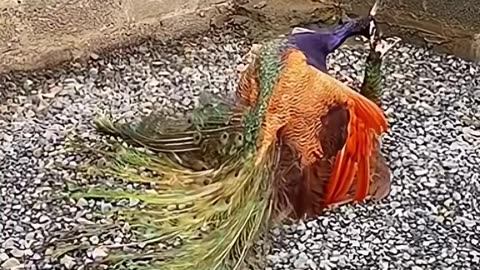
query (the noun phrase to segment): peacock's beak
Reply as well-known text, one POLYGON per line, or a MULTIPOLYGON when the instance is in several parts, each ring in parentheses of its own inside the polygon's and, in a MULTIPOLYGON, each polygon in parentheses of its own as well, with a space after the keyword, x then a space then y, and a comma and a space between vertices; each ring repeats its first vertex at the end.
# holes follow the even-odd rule
POLYGON ((369 15, 368 17, 370 18, 369 25, 369 36, 371 37, 376 34, 379 35, 380 33, 377 27, 377 23, 375 19, 375 17, 377 13, 380 6, 380 0, 376 0, 376 1, 370 10, 369 15))
POLYGON ((376 1, 372 7, 369 13, 369 14, 371 17, 375 17, 376 14, 378 10, 379 6, 379 0, 376 0, 376 1))
POLYGON ((370 37, 374 36, 377 30, 376 24, 374 20, 371 20, 369 24, 369 35, 370 37))

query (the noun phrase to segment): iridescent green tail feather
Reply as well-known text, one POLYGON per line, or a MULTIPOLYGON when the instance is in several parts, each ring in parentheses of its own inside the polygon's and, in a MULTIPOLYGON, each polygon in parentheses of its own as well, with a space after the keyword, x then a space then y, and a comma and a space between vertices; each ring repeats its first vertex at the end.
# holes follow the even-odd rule
MULTIPOLYGON (((242 107, 233 102, 218 98, 204 98, 201 105, 191 113, 190 117, 169 119, 159 114, 153 114, 144 118, 137 124, 116 122, 106 117, 96 118, 95 123, 96 130, 119 140, 94 147, 82 143, 78 147, 89 155, 106 160, 103 165, 91 165, 89 172, 100 175, 109 175, 129 183, 141 183, 149 186, 136 189, 110 187, 104 183, 87 189, 80 188, 70 194, 70 198, 100 199, 112 201, 139 200, 141 207, 115 209, 116 223, 128 225, 136 237, 136 243, 147 246, 150 251, 136 250, 112 252, 103 261, 130 269, 201 270, 215 270, 260 269, 256 244, 268 231, 274 217, 278 215, 273 196, 275 183, 274 174, 277 165, 278 145, 273 145, 257 166, 257 142, 261 134, 261 125, 272 90, 281 67, 281 54, 284 44, 271 43, 263 47, 259 70, 261 85, 256 106, 251 108, 242 107)), ((73 240, 60 238, 55 244, 58 254, 77 249, 93 248, 91 244, 85 243, 66 244, 73 240)), ((99 232, 103 227, 94 225, 89 233, 99 232)))

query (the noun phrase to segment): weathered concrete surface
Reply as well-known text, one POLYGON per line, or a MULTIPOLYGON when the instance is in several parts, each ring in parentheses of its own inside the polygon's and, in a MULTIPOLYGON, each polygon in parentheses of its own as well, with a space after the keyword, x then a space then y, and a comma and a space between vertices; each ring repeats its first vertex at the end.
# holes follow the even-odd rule
POLYGON ((209 21, 214 15, 222 13, 228 4, 228 0, 74 0, 26 0, 22 1, 12 0, 2 0, 0 4, 0 72, 13 69, 21 70, 44 67, 83 57, 89 52, 108 48, 117 44, 125 44, 149 36, 173 36, 180 32, 184 33, 190 28, 197 30, 208 28, 209 21))
MULTIPOLYGON (((384 6, 378 15, 379 21, 383 23, 390 32, 394 32, 418 44, 427 44, 438 51, 457 55, 470 60, 480 60, 480 1, 474 0, 458 0, 454 1, 446 0, 390 0, 384 1, 384 6)), ((350 0, 345 8, 352 13, 367 12, 375 0, 350 0)))
POLYGON ((13 70, 29 70, 54 66, 64 62, 86 59, 92 52, 100 53, 118 46, 124 46, 148 39, 166 39, 206 31, 212 24, 220 26, 228 19, 235 20, 244 27, 253 26, 266 32, 267 28, 278 29, 301 23, 330 17, 337 9, 309 0, 298 0, 294 2, 286 0, 255 1, 229 0, 47 0, 2 0, 0 4, 0 73, 13 70))
MULTIPOLYGON (((290 26, 318 21, 332 21, 339 17, 345 10, 357 14, 365 14, 375 0, 333 0, 329 1, 317 0, 270 0, 266 1, 256 0, 1 0, 0 5, 0 73, 12 70, 29 70, 54 66, 64 62, 86 59, 92 52, 100 53, 115 47, 133 44, 146 39, 166 39, 206 31, 211 25, 222 26, 225 21, 233 21, 242 27, 250 29, 254 37, 261 38, 278 32, 287 31, 290 26)), ((390 0, 379 14, 380 20, 403 36, 413 36, 443 51, 454 53, 466 58, 480 58, 480 20, 478 16, 480 5, 471 0, 448 1, 444 0, 390 0)))

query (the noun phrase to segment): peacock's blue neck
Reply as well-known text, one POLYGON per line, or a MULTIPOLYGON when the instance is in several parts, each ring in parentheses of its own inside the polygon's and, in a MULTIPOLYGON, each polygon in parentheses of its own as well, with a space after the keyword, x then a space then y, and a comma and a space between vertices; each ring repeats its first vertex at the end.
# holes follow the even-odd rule
POLYGON ((339 47, 349 38, 356 35, 365 34, 365 26, 358 21, 352 21, 337 26, 332 29, 322 29, 321 31, 298 33, 290 37, 292 44, 306 55, 308 64, 309 64, 324 72, 327 72, 326 61, 328 55, 339 47))
POLYGON ((349 38, 353 36, 362 34, 364 29, 358 27, 356 21, 353 21, 340 25, 333 30, 330 36, 331 37, 326 37, 328 41, 327 40, 328 51, 331 52, 335 50, 339 47, 349 38))

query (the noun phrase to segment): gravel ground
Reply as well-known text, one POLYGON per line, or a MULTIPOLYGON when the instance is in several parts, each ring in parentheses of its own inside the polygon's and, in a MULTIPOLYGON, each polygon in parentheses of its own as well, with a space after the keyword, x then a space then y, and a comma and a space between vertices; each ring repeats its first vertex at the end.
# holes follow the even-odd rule
MULTIPOLYGON (((391 120, 392 130, 383 142, 394 177, 392 194, 380 203, 340 207, 317 219, 274 229, 275 246, 268 258, 272 269, 480 269, 480 165, 480 86, 479 67, 451 56, 438 55, 407 44, 398 44, 390 54, 384 69, 387 75, 385 98, 385 107, 391 120)), ((73 156, 65 152, 65 139, 71 130, 76 129, 84 136, 96 136, 89 124, 98 110, 112 110, 116 116, 133 117, 136 112, 146 112, 161 106, 173 113, 175 109, 188 109, 194 105, 199 92, 229 93, 235 89, 237 67, 250 44, 246 38, 224 34, 181 41, 171 44, 151 44, 118 51, 106 56, 92 55, 88 66, 73 65, 67 70, 52 70, 31 74, 1 75, 0 84, 19 94, 0 103, 0 217, 0 266, 7 269, 87 269, 82 265, 104 255, 105 250, 90 250, 87 255, 65 256, 56 261, 50 259, 50 250, 44 248, 47 241, 55 232, 98 220, 92 213, 93 208, 110 209, 112 204, 82 200, 66 203, 54 198, 67 182, 82 179, 71 170, 81 163, 82 156, 73 156)), ((355 72, 355 80, 361 79, 365 53, 362 49, 344 47, 332 56, 331 67, 336 74, 355 72)), ((91 242, 119 243, 128 240, 128 233, 116 231, 115 235, 89 237, 91 242)))

